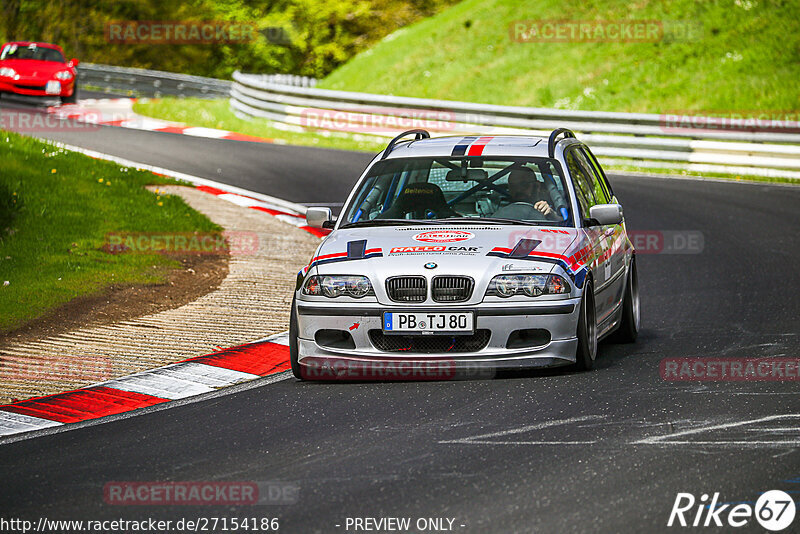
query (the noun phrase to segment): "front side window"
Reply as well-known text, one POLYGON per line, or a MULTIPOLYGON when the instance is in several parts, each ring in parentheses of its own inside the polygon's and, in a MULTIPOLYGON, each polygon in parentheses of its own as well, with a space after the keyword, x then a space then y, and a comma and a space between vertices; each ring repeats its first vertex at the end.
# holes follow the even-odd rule
POLYGON ((424 221, 429 223, 448 220, 448 224, 474 220, 501 220, 531 224, 571 226, 572 216, 563 174, 557 161, 548 158, 488 157, 463 156, 459 157, 430 157, 389 159, 378 162, 372 167, 345 209, 343 225, 387 221, 424 221))
POLYGON ((576 195, 581 212, 583 217, 588 217, 589 209, 598 203, 596 198, 589 171, 585 167, 578 157, 577 149, 570 149, 565 154, 565 158, 569 171, 571 177, 573 181, 576 195))
POLYGON ((605 187, 601 176, 594 164, 593 164, 583 148, 575 150, 578 160, 587 172, 585 173, 589 176, 591 189, 594 191, 594 195, 598 203, 606 204, 610 203, 611 199, 605 187))

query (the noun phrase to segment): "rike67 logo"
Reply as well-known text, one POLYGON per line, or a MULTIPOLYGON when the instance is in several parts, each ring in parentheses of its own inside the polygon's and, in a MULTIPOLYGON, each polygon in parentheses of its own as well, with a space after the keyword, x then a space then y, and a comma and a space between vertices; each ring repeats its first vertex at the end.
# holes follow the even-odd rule
POLYGON ((678 493, 666 526, 697 527, 721 527, 738 528, 748 525, 754 519, 766 530, 775 532, 784 530, 792 524, 796 514, 796 504, 790 495, 780 490, 773 490, 763 493, 753 505, 748 503, 719 503, 719 492, 713 494, 709 502, 709 494, 703 494, 698 502, 692 493, 678 493))

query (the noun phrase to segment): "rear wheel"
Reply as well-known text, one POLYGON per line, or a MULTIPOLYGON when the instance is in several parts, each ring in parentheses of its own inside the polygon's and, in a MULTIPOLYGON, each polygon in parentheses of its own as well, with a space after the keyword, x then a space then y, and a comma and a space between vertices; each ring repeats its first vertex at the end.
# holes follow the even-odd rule
POLYGON ((613 336, 613 340, 620 343, 632 343, 636 341, 640 325, 640 303, 638 282, 638 278, 635 257, 631 262, 623 300, 621 320, 618 329, 613 336))
POLYGON ((581 304, 577 331, 578 345, 576 353, 576 361, 574 368, 581 371, 587 371, 592 369, 594 365, 597 353, 597 334, 596 315, 593 288, 590 284, 587 284, 581 304))
POLYGON ((289 337, 289 348, 291 368, 294 376, 299 379, 303 379, 298 359, 298 330, 295 301, 295 298, 293 298, 290 316, 289 337))

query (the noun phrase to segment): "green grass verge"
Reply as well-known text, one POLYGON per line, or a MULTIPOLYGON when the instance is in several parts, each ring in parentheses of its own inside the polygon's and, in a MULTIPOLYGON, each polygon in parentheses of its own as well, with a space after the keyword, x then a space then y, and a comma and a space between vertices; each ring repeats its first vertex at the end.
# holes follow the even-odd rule
POLYGON ((561 0, 467 0, 434 16, 395 32, 332 73, 319 84, 320 88, 510 105, 521 105, 604 111, 661 113, 673 110, 717 111, 768 111, 787 112, 800 110, 800 98, 795 81, 800 79, 800 3, 774 0, 697 1, 689 0, 642 1, 611 0, 565 3, 561 0), (674 21, 690 23, 697 30, 686 39, 668 37, 652 43, 618 42, 548 42, 524 43, 513 40, 509 29, 515 21, 545 19, 586 21, 659 20, 668 28, 674 21))
POLYGON ((355 139, 350 135, 325 134, 314 132, 293 132, 275 128, 270 121, 263 119, 248 120, 237 117, 230 108, 228 99, 218 99, 212 100, 192 98, 165 98, 150 100, 139 100, 134 105, 135 112, 146 116, 184 123, 188 125, 226 130, 248 135, 273 139, 277 142, 286 144, 371 152, 376 152, 385 148, 385 142, 377 142, 367 139, 363 140, 355 139))
POLYGON ((627 174, 625 173, 648 175, 660 175, 691 178, 697 178, 727 180, 737 182, 748 182, 771 183, 800 186, 800 180, 791 178, 779 177, 765 177, 713 172, 701 172, 671 168, 645 167, 638 166, 633 163, 628 164, 616 163, 610 164, 603 164, 603 169, 610 174, 627 174))
POLYGON ((155 284, 164 282, 167 270, 180 265, 176 260, 159 255, 129 254, 110 254, 102 250, 108 232, 215 232, 221 229, 203 215, 189 207, 178 196, 160 196, 145 189, 147 184, 176 184, 174 180, 66 151, 33 139, 0 131, 0 274, 0 332, 8 332, 79 296, 98 294, 111 285, 124 284, 155 284))

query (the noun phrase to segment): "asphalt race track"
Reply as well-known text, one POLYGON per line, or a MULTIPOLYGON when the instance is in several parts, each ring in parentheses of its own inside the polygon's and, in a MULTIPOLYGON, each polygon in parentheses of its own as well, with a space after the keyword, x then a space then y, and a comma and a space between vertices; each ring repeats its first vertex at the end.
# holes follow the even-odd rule
MULTIPOLYGON (((281 532, 345 532, 347 517, 451 518, 456 532, 664 532, 677 492, 719 494, 722 502, 754 502, 763 491, 778 489, 800 495, 800 398, 797 381, 727 382, 680 382, 663 380, 658 367, 663 359, 678 357, 750 358, 799 357, 800 188, 705 181, 612 176, 612 185, 625 207, 629 230, 701 232, 703 251, 692 254, 638 254, 644 327, 636 345, 601 344, 597 369, 586 374, 535 373, 472 381, 345 384, 301 383, 291 379, 157 412, 0 446, 3 516, 33 519, 117 519, 225 517, 277 517, 281 532), (117 506, 104 503, 103 486, 112 481, 281 481, 298 487, 296 504, 242 506, 117 506)), ((185 136, 104 127, 95 132, 51 134, 60 141, 217 180, 298 202, 339 204, 371 156, 338 151, 192 138, 185 136)))

